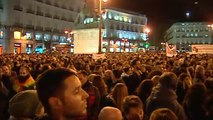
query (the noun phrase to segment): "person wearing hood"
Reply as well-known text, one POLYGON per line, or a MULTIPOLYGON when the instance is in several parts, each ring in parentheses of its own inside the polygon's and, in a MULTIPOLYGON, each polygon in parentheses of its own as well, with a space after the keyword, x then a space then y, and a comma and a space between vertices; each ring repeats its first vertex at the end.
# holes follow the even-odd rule
POLYGON ((155 110, 159 108, 167 108, 173 111, 177 116, 180 120, 185 120, 187 119, 185 114, 184 111, 183 107, 179 104, 177 100, 177 96, 175 92, 176 88, 177 88, 178 80, 177 76, 174 73, 170 72, 166 72, 162 74, 159 81, 159 84, 154 88, 153 89, 150 96, 147 98, 146 103, 146 116, 149 117, 150 117, 151 113, 155 110))

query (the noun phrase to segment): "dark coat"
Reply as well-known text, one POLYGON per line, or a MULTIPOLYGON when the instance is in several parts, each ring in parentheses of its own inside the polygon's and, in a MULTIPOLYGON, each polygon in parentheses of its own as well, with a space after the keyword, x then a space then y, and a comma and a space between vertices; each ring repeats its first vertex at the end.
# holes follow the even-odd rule
POLYGON ((174 90, 163 87, 162 87, 159 83, 152 91, 151 95, 149 97, 146 102, 146 114, 149 118, 151 114, 154 110, 155 110, 159 108, 167 108, 171 110, 176 114, 179 119, 180 120, 186 120, 186 115, 185 115, 183 107, 179 104, 177 100, 177 96, 174 90))

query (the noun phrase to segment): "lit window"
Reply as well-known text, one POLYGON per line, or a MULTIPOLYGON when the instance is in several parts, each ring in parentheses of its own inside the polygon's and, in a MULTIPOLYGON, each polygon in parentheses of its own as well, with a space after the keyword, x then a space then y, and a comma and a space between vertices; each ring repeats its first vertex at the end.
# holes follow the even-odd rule
MULTIPOLYGON (((106 19, 107 16, 106 13, 101 16, 103 17, 101 18, 106 19)), ((92 18, 91 17, 91 19, 92 19, 92 18)))
POLYGON ((26 39, 28 40, 32 39, 32 33, 26 33, 26 39))
POLYGON ((50 35, 48 34, 44 34, 44 41, 50 41, 50 35))
POLYGON ((119 16, 115 15, 114 18, 115 20, 119 20, 119 16))
POLYGON ((53 35, 52 39, 53 41, 57 41, 59 37, 57 35, 53 35))
POLYGON ((38 33, 35 35, 35 39, 38 40, 42 40, 42 35, 38 33))
POLYGON ((124 17, 124 22, 127 22, 128 20, 128 18, 126 17, 124 17))
POLYGON ((130 23, 133 21, 130 19, 127 21, 130 23))
POLYGON ((195 36, 193 35, 195 34, 191 33, 191 37, 195 36))
POLYGON ((119 33, 119 38, 123 38, 123 37, 122 33, 119 33))
POLYGON ((14 34, 14 39, 20 39, 21 37, 21 32, 17 31, 15 31, 14 34))
POLYGON ((122 21, 123 21, 123 17, 120 17, 119 20, 122 21))
POLYGON ((64 36, 60 36, 60 38, 59 42, 62 43, 66 43, 66 37, 64 36))
POLYGON ((205 37, 208 37, 210 35, 205 35, 205 37))
POLYGON ((108 13, 108 18, 111 19, 112 19, 112 17, 111 13, 108 13))
POLYGON ((195 33, 195 37, 199 36, 197 35, 199 34, 195 33))
POLYGON ((0 39, 3 39, 3 31, 0 31, 0 39))

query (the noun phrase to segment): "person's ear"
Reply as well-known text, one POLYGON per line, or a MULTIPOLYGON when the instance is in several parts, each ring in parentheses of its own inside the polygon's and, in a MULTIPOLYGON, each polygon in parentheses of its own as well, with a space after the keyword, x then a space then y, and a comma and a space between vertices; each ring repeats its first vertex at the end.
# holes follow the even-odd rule
POLYGON ((48 100, 49 105, 53 108, 56 108, 57 109, 62 107, 62 102, 59 98, 55 97, 50 97, 48 100))

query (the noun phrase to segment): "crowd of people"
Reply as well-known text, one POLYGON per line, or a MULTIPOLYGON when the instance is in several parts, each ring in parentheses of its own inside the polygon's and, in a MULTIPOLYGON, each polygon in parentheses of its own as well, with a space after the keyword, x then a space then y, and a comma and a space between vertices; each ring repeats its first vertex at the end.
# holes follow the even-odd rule
POLYGON ((27 119, 34 120, 213 120, 213 54, 193 54, 181 53, 174 57, 166 57, 165 53, 159 52, 138 52, 136 53, 113 53, 105 54, 106 58, 102 59, 93 59, 92 55, 86 54, 21 54, 8 54, 0 55, 0 120, 23 120, 27 119))

